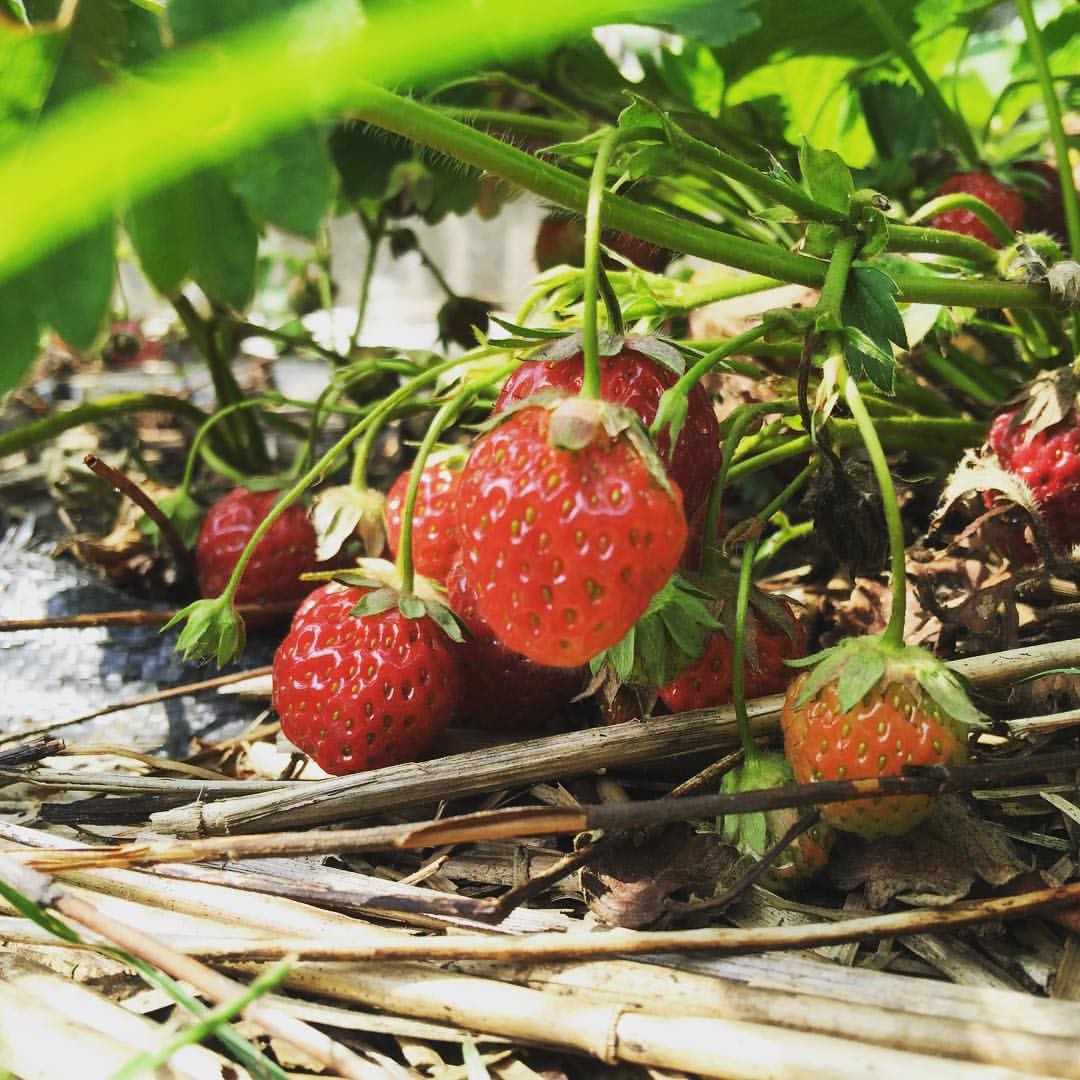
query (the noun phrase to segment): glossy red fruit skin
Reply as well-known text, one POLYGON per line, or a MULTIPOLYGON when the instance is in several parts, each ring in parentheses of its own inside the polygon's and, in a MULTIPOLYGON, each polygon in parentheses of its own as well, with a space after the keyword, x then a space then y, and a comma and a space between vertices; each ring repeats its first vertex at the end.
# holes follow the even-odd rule
MULTIPOLYGON (((938 765, 964 761, 967 743, 924 692, 903 686, 889 686, 873 691, 847 713, 841 710, 835 684, 828 683, 803 705, 794 704, 808 675, 804 673, 790 685, 780 714, 786 754, 798 782, 870 778, 897 775, 905 765, 938 765)), ((824 823, 869 839, 904 834, 928 816, 934 803, 931 796, 889 796, 819 806, 824 823)))
POLYGON ((524 407, 477 440, 462 473, 459 489, 459 521, 466 572, 476 591, 478 611, 505 646, 547 666, 576 667, 621 640, 677 566, 688 533, 679 488, 665 489, 624 435, 612 439, 600 428, 585 449, 572 451, 556 448, 547 440, 551 413, 543 407, 524 407))
MULTIPOLYGON (((698 384, 690 394, 688 412, 673 457, 669 460, 670 440, 666 432, 658 441, 657 447, 671 477, 680 486, 687 515, 691 516, 706 499, 722 460, 718 421, 704 389, 698 384)), ((674 373, 643 354, 625 347, 618 354, 601 358, 600 396, 605 400, 628 407, 638 414, 647 427, 654 419, 662 394, 678 380, 674 373)), ((576 395, 583 381, 584 359, 579 354, 560 361, 528 361, 513 371, 504 384, 493 410, 497 413, 539 392, 555 389, 576 395)))
MULTIPOLYGON (((458 552, 459 542, 456 512, 456 493, 459 474, 444 461, 428 462, 422 473, 413 515, 413 559, 416 572, 443 583, 458 552)), ((386 506, 387 544, 395 558, 398 552, 404 502, 412 470, 400 475, 389 490, 386 506)))
MULTIPOLYGON (((659 697, 672 712, 680 712, 723 705, 732 702, 733 643, 722 630, 717 630, 710 638, 704 653, 697 662, 674 681, 659 690, 659 697)), ((783 661, 805 656, 805 632, 792 613, 794 624, 794 641, 781 629, 768 627, 759 620, 756 638, 757 667, 748 664, 745 676, 745 696, 750 699, 784 691, 792 677, 792 671, 783 661)))
MULTIPOLYGON (((539 226, 534 247, 534 259, 539 270, 544 271, 561 264, 579 267, 584 265, 585 222, 582 218, 556 214, 544 219, 539 226)), ((600 242, 634 265, 653 273, 662 273, 674 258, 674 252, 619 230, 603 230, 600 242)), ((612 258, 604 256, 602 261, 607 270, 624 270, 625 266, 612 258)))
POLYGON ((460 675, 452 643, 430 618, 408 619, 395 608, 359 619, 349 612, 368 590, 331 583, 316 589, 295 613, 289 633, 276 651, 273 666, 273 706, 280 718, 283 734, 328 773, 341 775, 418 759, 424 754, 452 719, 459 699, 460 675))
POLYGON ((1003 468, 1022 479, 1030 488, 1038 503, 1052 542, 1058 547, 1064 549, 1080 542, 1080 417, 1074 409, 1062 421, 1039 432, 1027 440, 1028 424, 1012 425, 1019 409, 1013 408, 999 413, 990 425, 989 442, 1003 468))
POLYGON ((586 669, 544 666, 505 647, 477 610, 476 593, 468 580, 464 563, 459 560, 452 567, 446 581, 448 605, 467 630, 465 641, 457 646, 462 685, 459 720, 468 726, 495 731, 528 731, 540 728, 585 687, 586 669))
MULTIPOLYGON (((996 212, 1014 231, 1020 228, 1024 219, 1024 201, 1015 189, 1008 187, 989 174, 980 172, 970 172, 955 175, 944 182, 935 193, 936 196, 959 193, 969 194, 980 199, 996 212)), ((936 215, 928 223, 934 227, 976 238, 998 249, 1002 245, 972 211, 964 209, 952 209, 936 215)))
MULTIPOLYGON (((258 543, 241 579, 235 598, 237 604, 253 604, 299 600, 310 592, 313 583, 299 581, 299 574, 316 570, 316 535, 303 507, 296 503, 284 511, 258 543)), ((217 597, 224 589, 244 547, 280 496, 279 491, 251 492, 243 488, 236 488, 214 504, 204 518, 195 548, 199 590, 202 597, 217 597)))

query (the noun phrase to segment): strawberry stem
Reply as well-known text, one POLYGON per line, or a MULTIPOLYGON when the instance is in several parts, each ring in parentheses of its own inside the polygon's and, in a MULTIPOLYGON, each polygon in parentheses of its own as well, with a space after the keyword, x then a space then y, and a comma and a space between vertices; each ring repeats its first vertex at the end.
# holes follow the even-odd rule
POLYGON ((745 698, 746 628, 757 541, 751 539, 744 547, 740 568, 735 615, 735 635, 732 648, 732 697, 744 755, 744 763, 750 763, 756 759, 759 753, 752 734, 745 698))
POLYGON ((1047 125, 1057 161, 1066 220, 1069 246, 1073 258, 1080 258, 1080 203, 1073 177, 1068 144, 1062 121, 1062 114, 1040 29, 1036 21, 1031 0, 1017 0, 1017 9, 1025 29, 1025 37, 1040 88, 1047 117, 1047 125))
POLYGON ((906 569, 903 527, 895 489, 885 454, 873 421, 867 411, 855 379, 850 377, 841 351, 841 345, 837 342, 836 351, 826 362, 835 362, 837 366, 837 384, 851 412, 871 463, 881 494, 889 541, 891 577, 890 584, 892 603, 889 620, 882 638, 884 644, 897 647, 902 646, 906 611, 906 569))
POLYGON ((344 451, 373 425, 377 425, 418 390, 435 381, 443 374, 474 359, 470 357, 459 357, 434 366, 414 377, 385 398, 381 403, 337 440, 283 495, 259 524, 241 554, 222 595, 232 600, 248 563, 258 543, 279 516, 310 487, 324 478, 344 451))
POLYGON ((368 246, 361 280, 354 327, 349 339, 348 352, 350 355, 357 346, 362 331, 370 292, 370 287, 380 246, 385 233, 385 208, 381 206, 377 214, 372 219, 362 210, 358 211, 359 220, 368 241, 368 246))
POLYGON ((586 215, 584 276, 583 343, 584 362, 583 378, 580 396, 595 399, 600 397, 600 374, 598 328, 601 214, 609 164, 619 137, 618 129, 610 129, 601 140, 593 166, 588 189, 586 215))
MULTIPOLYGON (((971 194, 962 192, 955 192, 933 198, 921 206, 911 215, 909 221, 913 224, 929 219, 940 213, 956 209, 967 210, 974 214, 1002 245, 1006 247, 1015 242, 1015 235, 1012 229, 996 211, 982 200, 971 194)), ((992 255, 995 262, 997 257, 990 245, 983 244, 992 255)))

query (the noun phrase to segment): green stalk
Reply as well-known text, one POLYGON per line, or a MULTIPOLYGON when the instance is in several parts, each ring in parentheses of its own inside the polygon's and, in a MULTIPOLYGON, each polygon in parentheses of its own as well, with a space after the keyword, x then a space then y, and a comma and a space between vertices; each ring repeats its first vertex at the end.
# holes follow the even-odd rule
POLYGON ((367 466, 375 440, 382 429, 380 425, 373 424, 368 429, 360 441, 355 451, 350 476, 350 485, 357 490, 363 490, 368 487, 367 476, 367 466))
POLYGON ((466 362, 470 358, 456 358, 435 366, 418 375, 388 396, 370 413, 339 438, 308 471, 303 474, 278 500, 259 524, 242 552, 222 595, 232 601, 247 565, 258 543, 281 514, 309 488, 324 478, 341 454, 372 425, 379 423, 418 390, 435 381, 443 374, 466 362))
POLYGON ((779 512, 812 477, 816 473, 819 463, 816 456, 799 472, 768 505, 754 516, 763 522, 768 523, 775 514, 779 512))
POLYGON ((808 220, 837 224, 845 219, 843 213, 814 199, 802 189, 771 177, 736 157, 677 128, 673 142, 674 149, 684 151, 690 160, 699 163, 743 184, 769 201, 792 209, 808 220))
POLYGON ((1074 258, 1080 258, 1080 197, 1077 193, 1072 174, 1067 141, 1063 126, 1061 108, 1054 86, 1054 78, 1050 68, 1041 33, 1036 21, 1031 0, 1016 0, 1018 12, 1024 25, 1026 39, 1038 80, 1047 117, 1050 137, 1055 149, 1062 191, 1070 250, 1074 258))
MULTIPOLYGON (((177 293, 171 301, 185 328, 206 362, 212 380, 219 409, 244 400, 244 394, 235 378, 227 352, 221 349, 216 318, 202 319, 186 296, 177 293)), ((228 416, 225 427, 233 447, 243 453, 243 466, 255 469, 265 468, 269 462, 261 429, 253 416, 248 413, 233 413, 228 416)))
POLYGON ((583 378, 580 394, 583 398, 596 399, 600 397, 600 370, 598 328, 601 216, 610 161, 619 139, 618 129, 611 129, 600 141, 589 182, 586 210, 585 246, 585 259, 583 273, 583 378))
POLYGON ((764 326, 758 326, 718 345, 698 360, 683 374, 669 392, 687 395, 704 376, 716 368, 721 361, 731 355, 744 352, 746 348, 760 340, 766 331, 764 326))
POLYGON ((923 227, 912 224, 907 225, 888 221, 888 251, 902 253, 927 253, 960 258, 991 270, 996 269, 998 256, 997 251, 979 239, 931 227, 923 227))
POLYGON ((514 362, 502 366, 479 381, 472 383, 462 392, 442 405, 432 419, 418 448, 411 468, 410 477, 402 507, 401 527, 396 565, 403 595, 412 593, 414 582, 414 571, 412 545, 412 530, 415 505, 419 490, 422 473, 432 450, 444 432, 456 422, 466 407, 487 387, 500 381, 518 365, 514 362))
POLYGON ((898 648, 902 646, 906 611, 906 566, 903 527, 896 492, 884 451, 873 422, 866 409, 856 383, 848 374, 842 355, 835 355, 838 371, 838 387, 843 394, 868 454, 881 494, 889 541, 891 578, 890 585, 892 604, 889 620, 882 638, 883 643, 898 648))
POLYGON ((863 8, 889 46, 904 63, 923 91, 927 99, 937 112, 944 129, 951 133, 957 148, 968 165, 973 165, 979 160, 979 153, 972 136, 963 118, 951 109, 934 79, 929 74, 888 11, 879 0, 863 0, 863 8))
POLYGON ((735 623, 735 636, 732 645, 732 700, 738 724, 745 765, 751 764, 758 757, 758 750, 753 738, 745 700, 746 626, 757 541, 752 539, 746 544, 742 555, 736 600, 735 623))
POLYGON ((200 455, 203 443, 218 422, 243 409, 258 406, 276 404, 280 401, 277 395, 269 394, 237 402, 220 409, 205 421, 194 437, 186 461, 179 492, 180 497, 188 495, 194 475, 195 466, 200 455))
POLYGON ((140 412, 165 412, 199 426, 207 420, 207 414, 187 401, 173 395, 138 392, 110 396, 81 404, 72 409, 57 413, 0 435, 0 458, 52 439, 69 429, 90 423, 96 423, 120 416, 140 412))
MULTIPOLYGON (((974 214, 978 219, 993 235, 1004 248, 1014 243, 1016 238, 1013 230, 1002 217, 982 200, 968 193, 956 192, 933 198, 918 208, 909 218, 912 225, 931 218, 940 213, 956 209, 966 210, 974 214)), ((996 252, 982 241, 974 240, 992 254, 995 264, 997 257, 996 252)))
POLYGON ((838 240, 831 256, 818 303, 816 324, 819 331, 839 331, 843 324, 841 310, 849 273, 859 242, 858 238, 852 234, 846 234, 838 240))
POLYGON ((588 133, 588 126, 582 121, 561 121, 547 117, 489 108, 473 108, 438 105, 439 110, 453 118, 473 126, 480 126, 522 135, 545 138, 560 142, 580 139, 588 133))
POLYGON ((381 207, 373 223, 369 222, 363 212, 359 216, 369 243, 361 280, 354 327, 350 337, 348 351, 350 356, 356 347, 362 330, 367 307, 370 289, 379 249, 385 231, 385 211, 381 207))
MULTIPOLYGON (((352 115, 499 176, 567 209, 582 213, 588 202, 588 184, 579 178, 413 101, 371 85, 358 89, 352 115)), ((827 265, 821 260, 794 254, 775 246, 737 237, 642 206, 630 199, 609 193, 605 198, 601 217, 605 226, 626 231, 658 245, 785 282, 821 287, 827 265)), ((955 280, 894 271, 899 301, 980 307, 1052 307, 1046 286, 986 280, 955 280)))

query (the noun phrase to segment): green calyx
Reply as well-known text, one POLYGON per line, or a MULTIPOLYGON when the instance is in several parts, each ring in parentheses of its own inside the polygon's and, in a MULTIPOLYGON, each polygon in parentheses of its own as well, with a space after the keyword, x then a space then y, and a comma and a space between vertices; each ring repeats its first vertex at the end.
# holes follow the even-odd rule
POLYGON ((440 587, 432 580, 419 575, 414 576, 412 590, 404 589, 399 571, 395 565, 386 560, 373 558, 361 558, 356 569, 337 570, 326 574, 313 574, 301 575, 306 580, 330 580, 345 586, 368 589, 349 613, 358 618, 371 617, 395 608, 407 619, 430 618, 454 643, 462 643, 464 636, 458 620, 446 603, 440 587))
POLYGON ((186 619, 175 646, 186 661, 201 663, 215 657, 219 668, 223 667, 243 650, 246 642, 246 629, 243 619, 233 606, 231 597, 227 592, 216 598, 198 600, 177 612, 161 629, 166 630, 186 619))
POLYGON ((965 727, 982 727, 986 717, 973 704, 961 679, 942 662, 925 650, 914 646, 894 645, 875 635, 848 639, 833 647, 801 660, 788 661, 789 666, 810 669, 810 674, 800 689, 794 705, 800 707, 813 698, 828 684, 835 683, 841 711, 847 712, 859 705, 868 695, 887 687, 905 686, 922 691, 954 722, 965 727))
MULTIPOLYGON (((600 357, 616 356, 626 348, 645 356, 677 375, 682 375, 687 367, 683 352, 671 342, 657 335, 629 336, 602 330, 597 335, 597 350, 600 357)), ((547 342, 521 358, 526 362, 540 361, 557 363, 582 355, 585 335, 580 330, 547 342)))
POLYGON ((545 401, 542 405, 552 412, 548 432, 548 441, 560 450, 579 451, 592 444, 601 430, 613 441, 624 436, 639 455, 662 488, 670 495, 674 491, 656 446, 637 413, 628 408, 598 399, 578 396, 563 396, 545 401))
POLYGON ((604 668, 613 671, 619 682, 652 687, 665 687, 701 656, 712 633, 721 626, 711 611, 712 596, 676 573, 651 600, 645 612, 618 643, 593 658, 589 665, 594 675, 604 668))
MULTIPOLYGON (((721 787, 722 794, 732 794, 773 788, 796 782, 791 766, 783 755, 776 753, 758 753, 724 775, 721 787)), ((722 838, 745 854, 759 859, 778 838, 771 835, 765 811, 743 814, 727 815, 717 820, 717 827, 722 838)))

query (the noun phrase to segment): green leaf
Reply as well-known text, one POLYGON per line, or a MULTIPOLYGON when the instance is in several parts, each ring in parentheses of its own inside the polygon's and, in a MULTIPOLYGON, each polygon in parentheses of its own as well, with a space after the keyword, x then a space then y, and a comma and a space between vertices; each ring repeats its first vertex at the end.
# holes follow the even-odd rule
POLYGON ((629 680, 633 671, 636 651, 637 628, 636 623, 627 633, 622 640, 608 650, 606 656, 620 681, 624 682, 629 680))
POLYGON ((231 166, 232 186, 256 219, 315 241, 327 209, 332 191, 330 164, 323 137, 317 128, 308 127, 279 137, 254 150, 242 154, 231 166))
MULTIPOLYGON (((755 0, 726 0, 726 2, 692 6, 680 12, 664 13, 662 7, 656 18, 675 33, 710 46, 721 47, 731 44, 761 26, 761 17, 753 9, 756 5, 755 0)), ((636 19, 647 22, 647 16, 639 14, 636 19)))
POLYGON ((842 670, 839 677, 837 689, 840 709, 844 712, 848 712, 861 702, 866 694, 881 680, 885 670, 885 661, 881 653, 871 648, 856 650, 842 670))
MULTIPOLYGON (((158 506, 168 519, 172 522, 185 546, 190 549, 194 546, 200 530, 203 512, 197 503, 188 495, 178 492, 171 496, 161 499, 158 506)), ((144 514, 137 522, 137 527, 142 534, 147 536, 157 548, 162 544, 162 537, 158 525, 150 518, 144 514)))
POLYGON ((817 200, 833 209, 846 214, 849 198, 855 189, 850 170, 841 157, 833 150, 816 150, 804 137, 799 153, 799 163, 804 184, 811 195, 817 200))
POLYGON ((346 198, 353 203, 366 199, 382 201, 388 191, 391 174, 398 165, 409 160, 413 152, 409 143, 398 137, 355 122, 338 125, 330 134, 329 147, 346 198))
POLYGON ((350 611, 351 616, 364 617, 377 615, 397 606, 400 594, 394 588, 382 587, 365 594, 350 611))
POLYGON ((45 102, 54 69, 64 38, 62 34, 39 31, 31 34, 0 21, 0 148, 11 143, 29 126, 35 121, 45 102))
POLYGON ((460 644, 465 640, 461 625, 449 607, 443 604, 428 600, 426 604, 426 614, 445 632, 452 642, 460 644))
POLYGON ((77 349, 87 349, 92 346, 106 319, 116 274, 115 251, 116 238, 114 224, 110 221, 52 253, 34 267, 26 276, 34 309, 41 320, 50 324, 67 343, 77 349))
POLYGON ((192 277, 208 295, 238 310, 245 308, 253 296, 255 284, 255 264, 258 242, 256 229, 243 204, 229 187, 221 170, 206 170, 192 178, 192 192, 198 211, 190 223, 195 233, 195 254, 192 277))
POLYGON ((860 83, 858 91, 864 117, 879 158, 885 161, 908 161, 914 156, 938 149, 941 141, 937 113, 913 84, 884 81, 860 83))
POLYGON ((180 45, 187 45, 212 35, 238 27, 270 12, 281 12, 300 6, 302 0, 168 0, 168 18, 174 40, 180 45))
POLYGON ((401 594, 398 599, 398 609, 403 616, 410 619, 418 619, 424 617, 426 613, 425 604, 420 598, 412 594, 401 594))
POLYGON ((199 214, 193 182, 186 179, 156 191, 132 205, 126 218, 127 231, 143 271, 155 289, 166 295, 176 292, 189 276, 195 264, 198 245, 196 224, 199 214))
POLYGON ((893 392, 894 364, 890 342, 904 349, 908 346, 906 330, 894 297, 898 288, 888 275, 873 267, 855 266, 850 272, 841 310, 846 332, 849 327, 859 332, 849 336, 844 351, 851 373, 864 368, 875 384, 888 393, 893 392))
POLYGON ((38 354, 40 335, 37 319, 26 299, 25 290, 19 279, 0 284, 0 397, 15 387, 20 381, 38 354))
POLYGON ((845 357, 849 372, 853 378, 859 379, 864 374, 880 389, 887 394, 893 393, 895 378, 895 362, 890 349, 886 351, 861 330, 853 326, 844 326, 843 331, 845 342, 845 357))

